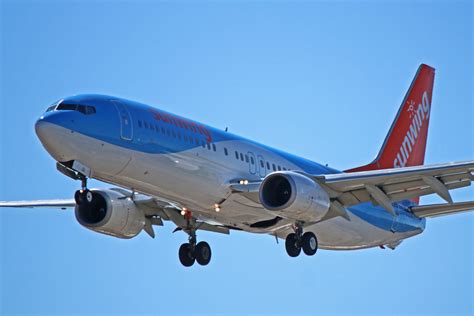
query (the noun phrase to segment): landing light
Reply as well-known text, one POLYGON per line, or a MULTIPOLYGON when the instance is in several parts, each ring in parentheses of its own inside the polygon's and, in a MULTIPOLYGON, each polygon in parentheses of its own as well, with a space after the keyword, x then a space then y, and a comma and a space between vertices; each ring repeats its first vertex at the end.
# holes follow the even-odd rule
POLYGON ((239 181, 241 182, 238 182, 242 185, 248 185, 249 181, 247 180, 243 180, 245 179, 239 181))
POLYGON ((221 209, 219 204, 214 204, 214 208, 216 212, 219 212, 221 209))

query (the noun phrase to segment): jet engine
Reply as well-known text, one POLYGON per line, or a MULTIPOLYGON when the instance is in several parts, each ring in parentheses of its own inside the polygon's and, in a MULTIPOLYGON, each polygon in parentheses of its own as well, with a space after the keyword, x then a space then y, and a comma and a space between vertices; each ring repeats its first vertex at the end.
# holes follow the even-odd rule
POLYGON ((330 205, 330 200, 328 194, 320 185, 310 178, 304 175, 290 171, 283 171, 269 174, 263 181, 260 187, 259 194, 259 198, 261 203, 267 211, 278 216, 292 220, 306 222, 316 222, 323 218, 329 209, 330 205))
POLYGON ((92 196, 91 202, 85 201, 75 206, 75 215, 78 222, 83 226, 93 231, 113 236, 119 238, 129 239, 139 234, 145 225, 145 217, 142 211, 138 209, 132 200, 120 192, 112 190, 91 190, 92 196))

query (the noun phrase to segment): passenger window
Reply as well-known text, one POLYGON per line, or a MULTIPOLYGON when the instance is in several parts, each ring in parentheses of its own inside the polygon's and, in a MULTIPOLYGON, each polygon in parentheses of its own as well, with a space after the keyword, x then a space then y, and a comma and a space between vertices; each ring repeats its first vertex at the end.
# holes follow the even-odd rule
POLYGON ((205 144, 207 145, 207 149, 210 150, 211 150, 211 147, 209 143, 205 144))
POLYGON ((224 148, 224 152, 226 156, 228 156, 228 152, 227 148, 224 148))
POLYGON ((254 165, 255 163, 255 161, 253 157, 251 155, 250 160, 251 158, 251 164, 254 165))
POLYGON ((280 172, 281 170, 281 166, 277 165, 279 166, 277 167, 280 172))
POLYGON ((138 120, 138 124, 139 128, 142 128, 142 124, 141 120, 138 120))
POLYGON ((236 159, 239 159, 239 155, 237 151, 235 151, 235 155, 236 159))
POLYGON ((205 141, 202 141, 202 145, 201 145, 204 149, 206 145, 205 141))
POLYGON ((264 168, 264 164, 263 160, 260 160, 261 169, 262 168, 264 168))
POLYGON ((276 171, 276 167, 274 163, 273 165, 272 163, 273 171, 276 171))
POLYGON ((249 162, 249 156, 247 155, 245 155, 245 160, 248 164, 249 162))
POLYGON ((216 145, 214 144, 212 144, 213 151, 216 152, 216 145))
POLYGON ((242 153, 240 153, 240 157, 241 161, 244 161, 244 157, 242 153))
POLYGON ((266 164, 267 165, 267 169, 270 170, 270 165, 268 161, 266 164))

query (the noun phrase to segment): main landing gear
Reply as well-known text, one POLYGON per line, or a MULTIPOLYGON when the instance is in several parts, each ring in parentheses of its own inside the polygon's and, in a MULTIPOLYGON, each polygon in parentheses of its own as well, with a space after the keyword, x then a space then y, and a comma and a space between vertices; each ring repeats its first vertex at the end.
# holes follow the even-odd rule
POLYGON ((91 191, 87 188, 87 178, 82 176, 81 181, 81 190, 77 190, 75 193, 74 197, 76 204, 81 205, 88 203, 92 203, 93 199, 93 195, 91 191))
POLYGON ((188 267, 192 266, 196 260, 200 265, 206 265, 210 262, 211 256, 211 248, 207 242, 202 241, 196 244, 195 235, 194 237, 190 236, 189 238, 189 242, 181 245, 179 249, 179 259, 183 266, 188 267))
POLYGON ((179 249, 179 259, 183 266, 188 267, 192 266, 196 260, 200 265, 206 266, 210 262, 212 253, 211 254, 211 249, 208 243, 203 241, 197 243, 196 234, 196 229, 194 221, 192 217, 191 212, 186 211, 184 215, 187 221, 187 229, 184 230, 189 234, 188 242, 181 245, 179 249))
POLYGON ((285 243, 285 247, 287 252, 290 257, 297 257, 301 252, 301 248, 303 251, 306 255, 310 256, 314 255, 317 251, 318 247, 318 242, 316 237, 314 233, 310 232, 303 233, 302 225, 296 224, 294 227, 294 233, 290 233, 286 238, 285 243))

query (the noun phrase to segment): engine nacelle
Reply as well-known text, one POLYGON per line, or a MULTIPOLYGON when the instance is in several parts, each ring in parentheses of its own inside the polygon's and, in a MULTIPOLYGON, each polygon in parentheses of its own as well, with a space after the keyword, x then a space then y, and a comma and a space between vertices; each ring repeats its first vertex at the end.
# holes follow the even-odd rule
POLYGON ((288 171, 275 172, 267 176, 262 183, 260 187, 259 196, 260 201, 266 210, 281 217, 297 221, 310 222, 317 222, 326 214, 330 206, 330 200, 328 194, 320 185, 310 178, 299 173, 288 171))
POLYGON ((142 211, 135 206, 134 202, 121 193, 113 190, 96 190, 92 189, 93 198, 91 203, 83 203, 80 205, 76 204, 75 213, 77 221, 83 226, 94 231, 120 238, 128 239, 134 237, 139 234, 144 227, 145 223, 145 217, 142 211))

